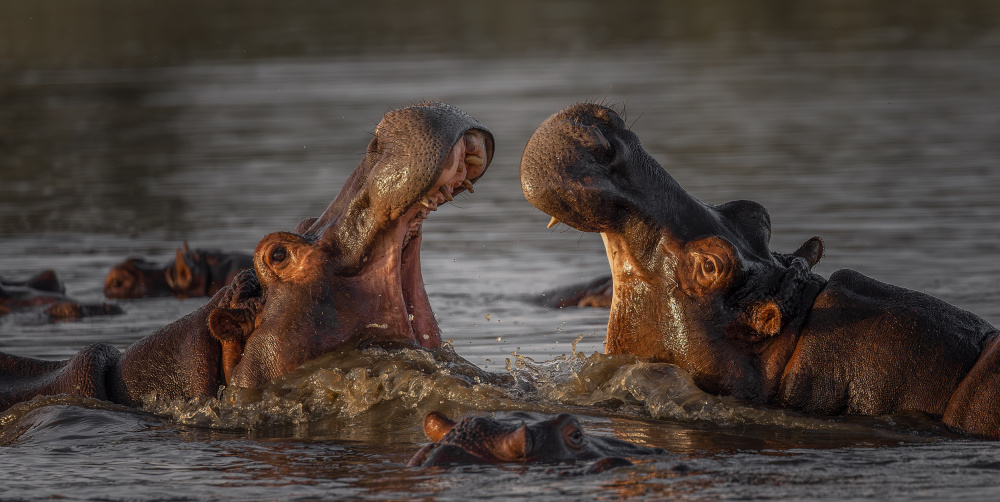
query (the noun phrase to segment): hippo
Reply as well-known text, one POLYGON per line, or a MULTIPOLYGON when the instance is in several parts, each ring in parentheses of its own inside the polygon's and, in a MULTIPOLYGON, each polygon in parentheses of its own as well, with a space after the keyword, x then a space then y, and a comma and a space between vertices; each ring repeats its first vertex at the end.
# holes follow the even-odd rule
POLYGON ((105 279, 104 294, 109 299, 128 299, 152 297, 174 296, 178 298, 209 297, 214 295, 223 287, 229 284, 238 272, 253 267, 253 256, 245 253, 227 252, 211 249, 196 249, 192 251, 185 240, 182 248, 177 249, 175 260, 162 264, 157 264, 141 258, 130 258, 112 267, 105 279))
POLYGON ((545 292, 537 299, 542 306, 554 308, 577 307, 600 307, 607 308, 611 306, 613 287, 613 279, 611 275, 599 277, 586 283, 567 286, 545 292))
POLYGON ((128 346, 123 352, 106 344, 90 345, 68 361, 46 361, 0 353, 0 410, 38 395, 68 393, 137 407, 150 395, 171 399, 216 395, 222 385, 255 388, 326 352, 346 344, 436 348, 441 345, 440 334, 421 278, 420 257, 422 222, 442 204, 471 187, 482 176, 493 158, 494 141, 489 129, 459 109, 443 103, 427 102, 385 113, 361 161, 335 199, 318 218, 305 219, 293 232, 276 232, 263 237, 254 253, 254 268, 241 272, 199 309, 128 346))
POLYGON ((824 254, 824 242, 814 236, 789 255, 770 251, 770 215, 762 205, 745 199, 712 206, 693 198, 646 151, 615 109, 583 102, 561 110, 544 121, 528 140, 521 162, 522 187, 527 200, 554 219, 585 232, 600 232, 605 245, 614 281, 605 352, 639 355, 685 368, 704 391, 822 415, 881 415, 913 410, 941 418, 952 429, 989 438, 1000 439, 1000 339, 995 328, 980 317, 922 293, 886 284, 851 270, 840 270, 825 278, 811 271, 824 254))
POLYGON ((665 449, 643 447, 615 438, 589 435, 584 432, 576 416, 566 413, 553 416, 538 417, 526 412, 517 411, 506 415, 467 417, 456 423, 440 412, 430 412, 424 417, 423 426, 425 434, 433 443, 423 447, 408 462, 407 466, 445 466, 479 464, 524 463, 574 463, 578 461, 596 461, 586 469, 585 473, 599 473, 611 468, 632 465, 628 458, 666 455, 665 449))
POLYGON ((116 305, 105 303, 82 303, 67 297, 65 293, 65 287, 52 270, 46 270, 24 281, 12 281, 0 278, 0 316, 12 313, 39 309, 48 320, 74 319, 89 316, 122 314, 122 310, 116 305))

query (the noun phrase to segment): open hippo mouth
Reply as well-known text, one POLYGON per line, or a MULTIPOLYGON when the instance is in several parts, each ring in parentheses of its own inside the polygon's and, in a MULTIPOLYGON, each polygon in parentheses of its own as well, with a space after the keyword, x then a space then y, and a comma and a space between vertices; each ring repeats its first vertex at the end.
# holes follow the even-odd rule
POLYGON ((810 271, 823 254, 819 238, 810 239, 793 255, 770 252, 770 218, 765 208, 756 202, 742 200, 716 205, 704 203, 687 193, 647 151, 616 110, 593 103, 580 103, 555 113, 538 127, 525 148, 521 165, 522 186, 528 201, 552 217, 551 225, 560 221, 582 231, 602 233, 613 277, 613 292, 606 345, 607 352, 641 354, 656 360, 680 365, 691 372, 699 386, 708 391, 753 398, 774 391, 740 385, 761 371, 780 374, 780 369, 744 357, 787 328, 802 322, 824 280, 810 271))
POLYGON ((341 191, 320 217, 304 220, 291 232, 278 232, 262 238, 255 251, 253 272, 246 272, 234 281, 230 292, 208 319, 211 331, 223 344, 223 367, 227 384, 253 388, 345 343, 419 346, 432 349, 440 346, 440 333, 424 287, 420 266, 420 251, 423 223, 431 213, 463 191, 473 192, 473 184, 482 176, 492 159, 495 141, 486 127, 454 106, 430 102, 388 112, 377 127, 366 154, 341 191))

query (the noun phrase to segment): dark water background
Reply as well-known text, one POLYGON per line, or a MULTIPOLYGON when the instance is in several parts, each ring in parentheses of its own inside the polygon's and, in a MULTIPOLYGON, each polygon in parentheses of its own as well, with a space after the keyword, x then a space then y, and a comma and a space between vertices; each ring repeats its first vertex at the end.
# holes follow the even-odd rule
MULTIPOLYGON (((608 311, 538 308, 529 297, 551 287, 608 273, 601 238, 560 226, 546 231, 547 217, 525 202, 517 180, 520 152, 534 128, 551 113, 578 100, 600 100, 623 107, 644 145, 688 191, 710 203, 752 198, 770 209, 774 249, 788 252, 813 235, 823 236, 828 249, 819 273, 852 268, 884 281, 930 293, 1000 324, 1000 20, 1000 5, 993 2, 483 2, 173 2, 100 1, 0 2, 0 275, 19 279, 43 268, 55 269, 76 299, 99 301, 109 266, 133 254, 167 261, 184 239, 194 246, 251 251, 261 237, 322 212, 356 164, 383 112, 428 98, 455 104, 488 125, 497 137, 496 159, 474 193, 435 213, 424 227, 423 268, 432 305, 457 353, 487 370, 504 372, 505 359, 529 356, 519 374, 547 373, 556 390, 532 401, 544 411, 571 405, 591 431, 667 448, 673 456, 601 476, 571 479, 539 468, 424 471, 402 467, 423 441, 418 425, 427 399, 401 413, 406 397, 373 397, 385 405, 351 413, 332 401, 252 431, 225 429, 176 403, 151 408, 160 418, 76 401, 37 407, 0 429, 0 498, 175 499, 495 498, 804 499, 995 499, 1000 452, 994 443, 949 436, 918 417, 885 417, 872 423, 799 417, 696 396, 702 412, 662 410, 682 401, 677 395, 610 412, 590 405, 566 380, 582 368, 554 363, 581 334, 577 351, 601 351, 608 311)), ((48 325, 30 314, 0 318, 0 350, 26 356, 64 359, 92 342, 109 342, 122 347, 196 308, 200 300, 152 299, 118 302, 126 315, 48 325)), ((490 393, 478 400, 442 386, 454 410, 510 408, 509 396, 490 393)), ((291 401, 254 408, 255 417, 288 413, 291 401)), ((288 385, 306 389, 305 377, 288 385)))

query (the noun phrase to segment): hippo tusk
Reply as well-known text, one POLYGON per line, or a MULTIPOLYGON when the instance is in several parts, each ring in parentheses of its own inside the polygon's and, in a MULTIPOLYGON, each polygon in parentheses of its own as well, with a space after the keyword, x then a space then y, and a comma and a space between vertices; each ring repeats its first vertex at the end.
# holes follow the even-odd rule
POLYGON ((473 185, 468 179, 464 179, 466 180, 463 180, 461 186, 463 187, 471 193, 474 193, 473 185))
POLYGON ((447 186, 441 186, 440 191, 444 196, 447 201, 451 201, 454 199, 453 198, 450 191, 447 186))
POLYGON ((551 228, 557 224, 560 223, 558 219, 556 217, 552 217, 550 221, 547 225, 547 228, 551 228))
POLYGON ((485 162, 483 158, 477 155, 473 154, 467 154, 465 158, 466 164, 475 166, 479 167, 484 166, 485 162))

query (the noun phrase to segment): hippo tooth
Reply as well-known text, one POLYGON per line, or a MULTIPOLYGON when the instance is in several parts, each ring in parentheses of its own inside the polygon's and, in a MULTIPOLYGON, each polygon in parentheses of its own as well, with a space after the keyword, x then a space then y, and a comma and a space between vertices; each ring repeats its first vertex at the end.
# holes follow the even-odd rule
POLYGON ((550 228, 554 226, 559 223, 560 223, 558 219, 556 217, 552 217, 550 221, 547 226, 547 228, 550 228))
POLYGON ((447 186, 441 186, 440 191, 444 196, 447 201, 451 201, 454 199, 453 198, 447 186))
POLYGON ((428 208, 431 208, 431 205, 428 198, 426 196, 419 200, 422 205, 428 208))
POLYGON ((477 155, 473 154, 467 154, 465 158, 466 164, 477 166, 483 166, 485 163, 483 158, 477 155))
POLYGON ((474 191, 472 183, 467 179, 466 179, 462 181, 462 186, 466 189, 471 193, 474 193, 474 191))

